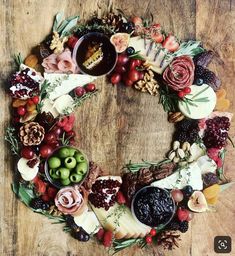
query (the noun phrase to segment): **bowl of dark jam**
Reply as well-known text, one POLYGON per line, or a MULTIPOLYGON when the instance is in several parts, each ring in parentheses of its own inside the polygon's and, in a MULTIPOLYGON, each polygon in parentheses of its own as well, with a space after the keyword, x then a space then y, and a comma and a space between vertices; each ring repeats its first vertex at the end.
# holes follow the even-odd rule
POLYGON ((131 206, 132 213, 136 220, 144 225, 157 228, 157 227, 161 227, 166 225, 170 222, 174 215, 175 211, 175 204, 170 192, 162 188, 150 186, 146 186, 141 189, 134 195, 131 206))
POLYGON ((117 53, 114 47, 109 38, 105 35, 101 33, 96 32, 92 32, 86 34, 79 39, 76 44, 74 48, 72 58, 76 62, 78 67, 82 73, 94 76, 101 76, 110 73, 114 68, 116 64, 117 60, 117 53))

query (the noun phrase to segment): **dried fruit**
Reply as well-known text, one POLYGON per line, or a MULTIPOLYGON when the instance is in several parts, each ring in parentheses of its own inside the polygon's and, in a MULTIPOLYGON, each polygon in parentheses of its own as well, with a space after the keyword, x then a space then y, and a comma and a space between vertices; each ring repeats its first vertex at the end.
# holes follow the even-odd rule
POLYGON ((182 121, 185 117, 181 112, 176 112, 172 113, 174 112, 169 112, 168 119, 168 120, 170 123, 174 123, 182 121))
POLYGON ((220 191, 220 185, 216 184, 213 185, 203 190, 203 193, 206 199, 208 200, 209 199, 213 199, 211 198, 217 197, 220 191))
POLYGON ((206 199, 204 195, 201 191, 195 191, 191 196, 188 202, 188 206, 191 211, 196 212, 203 212, 207 210, 207 208, 208 208, 206 199))
POLYGON ((30 55, 26 58, 24 62, 28 67, 35 68, 35 67, 38 63, 38 59, 36 55, 32 54, 30 55))
POLYGON ((17 99, 13 99, 12 106, 14 108, 18 108, 18 107, 26 105, 27 101, 28 100, 17 99))
POLYGON ((194 57, 194 61, 195 65, 204 67, 205 69, 208 66, 212 59, 214 55, 214 54, 210 49, 209 51, 205 51, 199 54, 194 57))
POLYGON ((118 53, 124 52, 127 48, 129 43, 130 35, 127 33, 117 33, 113 35, 112 35, 110 39, 111 43, 113 44, 115 48, 118 53))
POLYGON ((125 204, 126 202, 126 200, 122 192, 120 191, 118 191, 117 196, 117 202, 120 204, 125 204))

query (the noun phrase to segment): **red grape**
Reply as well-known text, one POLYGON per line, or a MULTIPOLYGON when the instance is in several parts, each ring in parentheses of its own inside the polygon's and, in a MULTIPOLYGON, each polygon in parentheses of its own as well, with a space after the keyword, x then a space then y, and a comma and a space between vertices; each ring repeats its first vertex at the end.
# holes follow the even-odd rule
POLYGON ((132 86, 133 85, 133 81, 131 80, 127 77, 126 77, 124 78, 123 79, 123 80, 126 86, 132 86))
POLYGON ((56 136, 60 136, 62 132, 62 129, 60 127, 56 126, 52 129, 52 131, 56 136))
POLYGON ((74 90, 75 94, 79 97, 83 96, 86 92, 86 91, 83 87, 79 86, 80 87, 76 87, 74 90))
POLYGON ((117 73, 113 73, 115 74, 112 74, 111 78, 111 82, 113 85, 118 84, 121 80, 121 75, 117 73))
POLYGON ((90 83, 86 85, 85 88, 86 92, 91 92, 95 90, 96 88, 95 84, 91 83, 90 83))
POLYGON ((51 153, 52 155, 53 149, 53 147, 51 145, 45 144, 43 145, 41 145, 40 150, 40 154, 42 158, 47 158, 51 153))
POLYGON ((178 189, 175 189, 171 191, 171 194, 175 202, 181 202, 183 199, 183 195, 182 191, 178 189))
POLYGON ((23 147, 21 150, 21 157, 28 159, 32 159, 33 158, 35 154, 32 148, 30 147, 23 147))
POLYGON ((125 65, 129 60, 128 56, 124 54, 120 54, 118 57, 117 61, 117 65, 125 65))
POLYGON ((44 142, 46 142, 48 144, 54 144, 57 140, 57 135, 55 133, 51 132, 47 133, 46 133, 44 137, 44 142))
POLYGON ((26 108, 23 106, 19 106, 17 109, 17 111, 18 115, 23 116, 26 114, 26 108))
POLYGON ((143 71, 139 71, 139 80, 143 80, 144 78, 144 72, 143 71))
POLYGON ((118 73, 125 73, 126 71, 126 70, 125 66, 117 65, 115 68, 115 72, 118 73))
POLYGON ((130 70, 128 74, 128 78, 133 82, 140 80, 139 79, 139 72, 137 70, 133 69, 131 70, 130 70))
POLYGON ((138 59, 132 59, 130 62, 129 69, 130 67, 130 70, 134 69, 142 64, 142 61, 138 59))

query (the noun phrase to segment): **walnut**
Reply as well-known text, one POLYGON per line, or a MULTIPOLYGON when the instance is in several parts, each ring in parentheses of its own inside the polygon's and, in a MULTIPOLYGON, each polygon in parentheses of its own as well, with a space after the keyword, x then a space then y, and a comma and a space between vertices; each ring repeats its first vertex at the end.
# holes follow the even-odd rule
POLYGON ((22 126, 21 127, 19 133, 20 141, 22 142, 24 146, 28 146, 39 145, 42 141, 44 138, 45 131, 43 127, 36 122, 28 122, 30 123, 26 123, 22 126))
POLYGON ((60 37, 57 31, 54 31, 53 33, 53 37, 50 45, 50 49, 54 51, 55 54, 59 54, 63 52, 64 48, 64 43, 68 41, 68 38, 66 37, 60 38, 60 37))

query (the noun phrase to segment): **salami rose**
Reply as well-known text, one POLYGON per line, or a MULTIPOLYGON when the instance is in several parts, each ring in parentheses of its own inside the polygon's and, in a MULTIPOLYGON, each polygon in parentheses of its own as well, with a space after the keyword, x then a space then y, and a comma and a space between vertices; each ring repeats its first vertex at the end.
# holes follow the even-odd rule
POLYGON ((69 186, 59 190, 55 198, 55 205, 57 206, 58 210, 65 214, 78 215, 82 214, 87 208, 87 193, 83 187, 81 188, 82 192, 82 194, 80 191, 78 186, 69 186))
POLYGON ((169 87, 176 91, 179 91, 187 87, 192 85, 194 78, 194 73, 195 67, 192 59, 188 56, 179 56, 181 57, 176 57, 166 69, 163 74, 163 78, 169 87))

